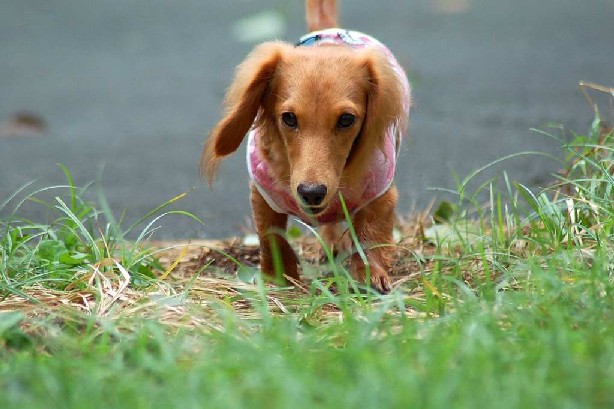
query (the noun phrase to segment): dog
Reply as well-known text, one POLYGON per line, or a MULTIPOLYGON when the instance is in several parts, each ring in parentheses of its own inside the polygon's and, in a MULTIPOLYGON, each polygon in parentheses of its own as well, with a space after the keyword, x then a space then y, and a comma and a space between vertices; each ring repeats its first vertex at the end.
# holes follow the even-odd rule
POLYGON ((376 39, 363 33, 337 28, 337 5, 335 0, 307 0, 305 9, 309 32, 296 45, 274 40, 258 45, 236 69, 234 79, 226 94, 224 115, 207 138, 201 159, 201 174, 207 175, 211 185, 220 160, 236 151, 247 135, 247 163, 251 181, 251 202, 253 217, 260 243, 260 268, 266 276, 273 277, 281 271, 288 277, 299 280, 298 259, 284 236, 289 215, 313 226, 321 226, 321 233, 327 243, 339 245, 347 210, 363 253, 351 253, 350 274, 363 283, 369 276, 371 287, 384 294, 391 290, 391 280, 388 274, 394 252, 391 248, 398 194, 393 179, 399 147, 408 122, 411 99, 410 86, 405 73, 390 51, 376 39))

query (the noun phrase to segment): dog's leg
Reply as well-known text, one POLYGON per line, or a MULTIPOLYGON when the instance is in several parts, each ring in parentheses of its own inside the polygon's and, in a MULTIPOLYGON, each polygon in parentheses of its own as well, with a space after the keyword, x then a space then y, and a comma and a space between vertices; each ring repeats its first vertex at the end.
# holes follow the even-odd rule
POLYGON ((340 254, 346 256, 350 254, 352 246, 351 239, 349 233, 342 223, 336 223, 332 224, 326 224, 320 227, 320 234, 326 246, 331 249, 335 257, 340 254))
POLYGON ((294 279, 298 280, 299 276, 297 267, 298 261, 294 252, 288 242, 283 236, 286 228, 288 215, 277 213, 269 206, 261 195, 253 185, 251 191, 251 201, 254 219, 260 243, 260 251, 261 271, 266 275, 274 279, 278 271, 275 270, 274 257, 276 257, 275 251, 280 259, 281 263, 282 273, 294 279))
MULTIPOLYGON (((370 271, 371 286, 382 293, 388 293, 391 289, 391 280, 388 274, 394 251, 390 246, 393 242, 393 230, 395 218, 395 208, 398 195, 396 187, 392 185, 386 193, 358 212, 354 217, 353 223, 359 241, 367 258, 370 271)), ((355 253, 352 257, 351 266, 351 272, 354 278, 365 283, 366 277, 366 268, 359 254, 355 253)))

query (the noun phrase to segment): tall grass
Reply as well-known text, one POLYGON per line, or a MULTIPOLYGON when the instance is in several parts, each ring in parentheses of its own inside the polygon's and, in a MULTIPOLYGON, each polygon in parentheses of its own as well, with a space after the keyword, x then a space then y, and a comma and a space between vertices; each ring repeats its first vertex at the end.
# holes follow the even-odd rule
MULTIPOLYGON (((0 407, 57 408, 205 408, 370 407, 377 408, 608 408, 614 406, 614 282, 612 176, 614 165, 614 135, 598 114, 587 135, 576 135, 563 145, 566 168, 550 186, 538 191, 511 181, 504 172, 498 185, 490 180, 471 193, 467 188, 476 173, 458 183, 457 203, 444 203, 434 214, 435 223, 416 229, 418 235, 403 237, 397 248, 404 256, 398 267, 407 269, 410 279, 400 278, 392 294, 363 293, 328 249, 321 269, 331 270, 331 275, 318 274, 296 288, 270 286, 253 269, 245 265, 237 277, 215 271, 213 265, 186 262, 174 270, 158 260, 156 251, 143 248, 156 223, 148 223, 136 242, 130 242, 104 203, 98 207, 84 201, 67 174, 67 195, 52 202, 59 218, 45 225, 19 220, 16 214, 0 222, 3 232, 0 242, 3 301, 0 301, 0 407), (93 285, 82 277, 96 277, 99 286, 114 290, 96 295, 105 308, 87 309, 88 295, 78 288, 93 285), (128 276, 124 290, 104 281, 128 276), (54 292, 53 301, 40 295, 41 288, 54 292), (91 275, 94 268, 105 269, 105 274, 91 275), (87 302, 72 300, 78 295, 87 302)), ((34 199, 37 193, 25 194, 26 187, 2 206, 34 199)))
POLYGON ((24 295, 21 288, 35 285, 63 290, 68 286, 82 287, 81 281, 92 269, 110 273, 118 273, 119 266, 128 272, 132 286, 145 286, 157 277, 157 273, 163 269, 148 242, 157 229, 156 224, 161 218, 176 215, 187 216, 199 221, 196 217, 186 212, 177 210, 163 211, 171 204, 182 198, 185 194, 179 195, 154 209, 132 225, 125 229, 117 222, 104 197, 98 192, 99 203, 95 204, 83 199, 88 186, 81 188, 75 186, 69 170, 60 165, 68 184, 47 187, 28 192, 29 185, 24 186, 0 205, 0 210, 10 215, 4 220, 0 220, 0 297, 16 294, 24 295), (27 203, 33 203, 51 210, 53 219, 48 223, 39 223, 19 218, 19 210, 27 203), (135 240, 128 241, 126 237, 148 221, 135 240), (51 202, 38 198, 43 193, 54 195, 51 202))

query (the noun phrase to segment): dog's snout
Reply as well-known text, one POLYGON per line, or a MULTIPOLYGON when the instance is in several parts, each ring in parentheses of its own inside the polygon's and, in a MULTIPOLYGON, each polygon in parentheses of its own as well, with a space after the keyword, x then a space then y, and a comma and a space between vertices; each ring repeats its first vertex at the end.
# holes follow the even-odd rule
POLYGON ((327 193, 327 187, 322 184, 312 184, 300 183, 297 188, 297 193, 304 205, 313 207, 314 206, 319 206, 323 202, 325 197, 327 193))

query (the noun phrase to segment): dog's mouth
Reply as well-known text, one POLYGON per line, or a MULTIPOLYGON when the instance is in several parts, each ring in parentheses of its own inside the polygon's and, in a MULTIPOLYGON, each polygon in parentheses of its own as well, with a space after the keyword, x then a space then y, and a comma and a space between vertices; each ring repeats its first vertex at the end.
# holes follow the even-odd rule
POLYGON ((312 216, 317 216, 321 214, 325 211, 328 206, 324 205, 325 206, 302 206, 302 210, 306 213, 312 216))

